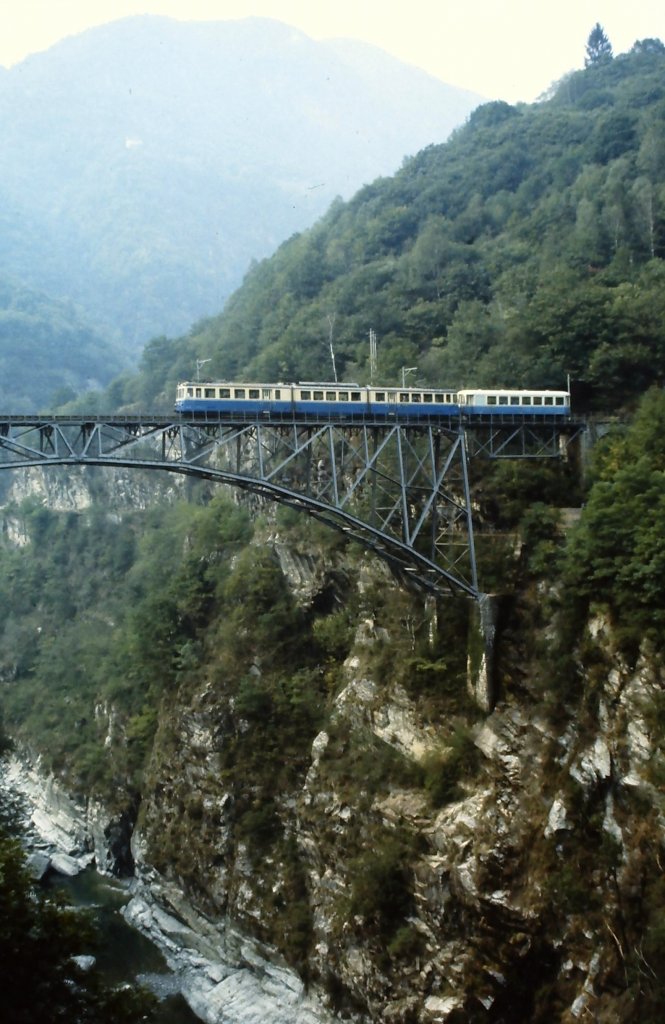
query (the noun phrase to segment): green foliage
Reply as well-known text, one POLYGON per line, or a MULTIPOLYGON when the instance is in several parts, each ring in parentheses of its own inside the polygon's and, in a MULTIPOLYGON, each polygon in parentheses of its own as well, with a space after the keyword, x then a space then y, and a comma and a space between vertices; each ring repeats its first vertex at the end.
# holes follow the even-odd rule
POLYGON ((552 578, 558 575, 557 571, 563 550, 563 538, 561 532, 559 511, 541 503, 534 503, 521 518, 519 531, 523 547, 522 553, 532 574, 552 578))
POLYGON ((635 986, 640 1003, 640 1019, 647 1024, 657 1024, 662 1012, 663 1001, 665 997, 665 980, 663 976, 662 965, 665 954, 665 895, 661 878, 651 884, 645 898, 645 906, 647 910, 646 926, 640 944, 633 948, 630 965, 636 982, 635 986))
POLYGON ((238 661, 251 664, 251 657, 269 651, 274 662, 281 662, 297 642, 298 626, 301 619, 278 563, 272 553, 264 549, 246 548, 238 557, 234 570, 220 593, 227 613, 222 630, 222 637, 238 661))
POLYGON ((271 846, 281 833, 281 826, 274 803, 261 794, 251 805, 238 814, 236 825, 236 836, 239 840, 243 840, 249 844, 253 857, 258 857, 266 848, 271 846))
POLYGON ((0 974, 3 992, 3 1016, 14 1024, 31 1024, 36 1021, 66 1020, 80 1024, 113 1024, 119 1020, 129 1023, 152 1020, 156 1001, 146 992, 137 987, 117 989, 105 988, 95 970, 86 973, 72 958, 90 951, 93 936, 90 924, 81 911, 70 911, 59 906, 41 889, 32 884, 23 864, 23 857, 19 845, 1 832, 0 837, 0 974))
POLYGON ((409 759, 392 745, 380 739, 367 729, 350 727, 344 720, 337 722, 333 721, 328 727, 329 740, 320 761, 320 775, 328 784, 345 797, 353 797, 364 806, 369 806, 376 794, 388 791, 393 786, 421 786, 423 777, 419 764, 409 759))
POLYGON ((468 729, 459 725, 446 740, 446 746, 439 752, 432 752, 423 759, 422 765, 424 772, 424 786, 427 792, 432 806, 437 808, 463 798, 465 794, 462 784, 465 780, 469 781, 477 774, 481 760, 481 756, 468 729))
POLYGON ((587 68, 604 63, 612 59, 612 48, 608 38, 602 26, 597 22, 591 31, 587 41, 585 65, 587 68))
POLYGON ((344 607, 333 613, 320 617, 313 622, 312 629, 313 635, 321 650, 332 663, 341 663, 349 652, 353 641, 354 629, 354 624, 351 618, 349 606, 344 607))
POLYGON ((422 954, 425 944, 423 936, 413 924, 407 924, 398 928, 387 945, 387 951, 392 958, 412 963, 422 954))
POLYGON ((122 524, 95 506, 84 516, 54 513, 29 500, 15 511, 31 541, 22 550, 0 549, 0 606, 3 616, 1 668, 5 678, 2 701, 8 731, 40 748, 53 768, 68 775, 74 791, 105 793, 111 804, 117 794, 138 785, 157 724, 160 701, 180 677, 194 670, 201 659, 203 630, 222 599, 230 558, 251 533, 246 514, 226 499, 217 498, 204 507, 180 506, 124 517, 122 524))
POLYGON ((599 602, 611 608, 624 635, 638 640, 646 633, 660 643, 665 612, 665 449, 663 442, 663 426, 665 422, 665 398, 662 391, 652 390, 644 399, 626 437, 613 438, 601 451, 593 485, 579 525, 570 538, 565 577, 568 585, 590 602, 599 602))
POLYGON ((399 831, 374 829, 372 841, 363 852, 349 862, 349 878, 350 888, 347 911, 349 915, 362 917, 363 927, 394 943, 398 952, 404 940, 397 940, 397 930, 413 906, 413 881, 410 863, 412 852, 410 844, 399 831))

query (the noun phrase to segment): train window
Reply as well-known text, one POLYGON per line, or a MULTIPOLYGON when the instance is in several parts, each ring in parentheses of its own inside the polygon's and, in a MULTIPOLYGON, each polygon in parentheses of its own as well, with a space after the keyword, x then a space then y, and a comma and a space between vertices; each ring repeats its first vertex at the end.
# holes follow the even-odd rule
POLYGON ((252 399, 259 399, 260 395, 259 389, 249 389, 249 398, 252 399))
POLYGON ((318 401, 322 401, 323 399, 323 391, 319 390, 315 390, 313 393, 313 399, 318 401))
POLYGON ((411 401, 414 403, 420 403, 421 401, 421 394, 417 393, 412 393, 411 397, 411 401))
POLYGON ((262 396, 263 400, 270 400, 271 396, 271 391, 269 388, 266 388, 262 389, 262 396))
POLYGON ((542 396, 533 396, 533 405, 536 406, 541 406, 543 403, 542 396))
POLYGON ((199 387, 195 389, 195 395, 198 399, 202 397, 202 389, 199 387))
POLYGON ((433 397, 431 393, 424 393, 423 396, 423 401, 426 403, 432 403, 433 399, 433 397))
POLYGON ((274 393, 274 397, 277 401, 281 399, 281 390, 279 389, 275 389, 274 393))
POLYGON ((307 390, 301 390, 300 394, 301 400, 311 400, 311 391, 307 390))
POLYGON ((520 396, 518 395, 511 395, 510 400, 510 404, 513 405, 520 405, 520 396))
POLYGON ((552 396, 546 396, 544 400, 544 404, 548 406, 552 406, 554 404, 552 396))
POLYGON ((446 396, 442 393, 436 393, 435 397, 435 401, 438 403, 445 403, 446 399, 446 396))
POLYGON ((230 390, 229 388, 220 388, 219 395, 220 399, 228 399, 231 397, 230 390))
POLYGON ((505 406, 509 405, 508 396, 504 395, 500 395, 499 398, 499 405, 505 406))
POLYGON ((339 401, 348 401, 349 399, 349 393, 346 391, 340 391, 339 394, 339 401))
POLYGON ((375 399, 378 402, 384 402, 386 401, 386 397, 385 392, 376 392, 375 399))
POLYGON ((358 391, 352 391, 351 394, 351 401, 361 401, 361 393, 358 391))
POLYGON ((497 397, 494 395, 491 395, 487 396, 487 404, 490 405, 496 405, 497 403, 497 397))
POLYGON ((532 404, 532 400, 531 396, 527 395, 523 395, 522 398, 522 404, 526 406, 530 406, 532 404))
POLYGON ((207 398, 215 398, 215 388, 205 388, 204 391, 204 397, 207 398))
POLYGON ((399 397, 399 401, 403 403, 405 403, 409 401, 409 394, 407 393, 400 393, 399 397))
POLYGON ((193 396, 193 388, 189 387, 186 390, 188 398, 193 396))
POLYGON ((235 388, 234 391, 234 398, 239 399, 245 399, 246 395, 246 390, 243 388, 235 388))
POLYGON ((563 396, 556 396, 555 399, 555 404, 558 406, 562 406, 565 404, 563 396))
POLYGON ((328 391, 325 393, 325 397, 327 401, 336 401, 336 392, 332 391, 328 391))

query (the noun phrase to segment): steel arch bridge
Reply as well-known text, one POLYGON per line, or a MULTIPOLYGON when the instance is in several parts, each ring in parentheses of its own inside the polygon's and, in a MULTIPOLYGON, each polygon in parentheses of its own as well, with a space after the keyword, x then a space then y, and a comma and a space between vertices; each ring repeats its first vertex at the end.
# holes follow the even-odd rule
POLYGON ((457 592, 479 600, 468 470, 468 451, 493 457, 543 457, 560 455, 561 431, 534 431, 535 443, 513 424, 469 433, 458 419, 437 423, 281 421, 149 416, 15 416, 0 417, 0 470, 44 466, 106 466, 164 470, 225 483, 304 512, 347 535, 384 558, 404 582, 434 594, 457 592))

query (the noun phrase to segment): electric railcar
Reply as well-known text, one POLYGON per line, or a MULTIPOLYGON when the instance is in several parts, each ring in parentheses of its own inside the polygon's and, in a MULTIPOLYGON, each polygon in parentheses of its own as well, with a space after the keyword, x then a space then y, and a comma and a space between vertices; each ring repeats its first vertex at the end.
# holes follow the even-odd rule
POLYGON ((175 409, 179 414, 249 419, 256 417, 284 419, 300 416, 319 419, 347 419, 433 420, 460 417, 467 419, 507 416, 520 417, 564 417, 570 415, 570 396, 568 391, 501 389, 465 389, 458 391, 448 389, 362 386, 352 383, 301 382, 296 384, 231 382, 182 382, 177 385, 175 409))

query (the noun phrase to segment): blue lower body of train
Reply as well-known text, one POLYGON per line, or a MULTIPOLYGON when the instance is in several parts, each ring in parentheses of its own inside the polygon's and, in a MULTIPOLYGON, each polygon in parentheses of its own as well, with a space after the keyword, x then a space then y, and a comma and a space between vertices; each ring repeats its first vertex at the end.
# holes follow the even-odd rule
POLYGON ((231 419, 252 420, 257 418, 272 419, 290 419, 301 417, 310 420, 357 420, 372 419, 422 421, 459 416, 459 406, 451 403, 377 403, 355 402, 279 401, 188 398, 175 403, 176 412, 183 415, 219 417, 231 419))
POLYGON ((187 398, 175 403, 176 412, 184 416, 232 419, 247 421, 259 419, 291 420, 295 418, 318 422, 363 420, 409 422, 427 422, 462 418, 466 422, 481 421, 506 422, 558 420, 571 416, 570 405, 488 405, 470 404, 461 406, 453 403, 337 402, 290 400, 286 401, 187 398))

